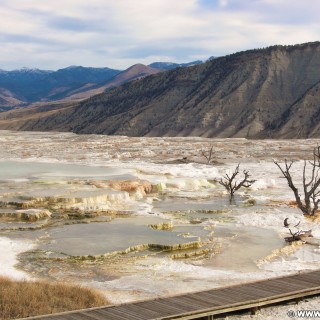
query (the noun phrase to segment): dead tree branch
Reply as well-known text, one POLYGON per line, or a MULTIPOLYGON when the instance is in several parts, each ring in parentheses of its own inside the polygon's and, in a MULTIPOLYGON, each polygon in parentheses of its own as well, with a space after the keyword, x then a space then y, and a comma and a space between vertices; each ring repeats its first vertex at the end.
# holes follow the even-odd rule
POLYGON ((291 231, 293 230, 289 229, 291 236, 292 237, 286 237, 285 240, 287 242, 301 241, 305 241, 305 237, 306 238, 312 237, 312 230, 307 230, 305 231, 301 230, 296 231, 298 232, 293 232, 291 231))
POLYGON ((233 172, 232 175, 224 174, 223 179, 221 178, 219 182, 222 186, 224 186, 229 193, 231 198, 235 195, 233 194, 242 187, 248 188, 249 187, 257 180, 249 180, 250 176, 248 171, 247 170, 243 170, 244 178, 240 181, 236 181, 236 178, 239 174, 239 169, 240 165, 239 163, 233 172))
POLYGON ((300 230, 296 227, 298 227, 300 223, 300 221, 294 225, 294 229, 295 228, 298 230, 295 232, 293 232, 290 227, 289 229, 290 224, 288 223, 288 219, 287 217, 284 221, 284 227, 288 229, 291 235, 291 237, 285 237, 285 241, 287 242, 302 241, 306 242, 305 241, 306 238, 312 237, 312 230, 308 230, 304 231, 305 230, 300 230))

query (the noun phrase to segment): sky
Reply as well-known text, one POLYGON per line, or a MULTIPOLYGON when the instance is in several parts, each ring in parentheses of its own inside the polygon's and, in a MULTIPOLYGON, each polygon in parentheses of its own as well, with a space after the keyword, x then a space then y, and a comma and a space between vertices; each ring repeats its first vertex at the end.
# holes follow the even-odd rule
POLYGON ((7 70, 19 69, 23 67, 55 70, 72 65, 125 69, 136 63, 149 64, 156 61, 187 62, 198 60, 205 60, 212 56, 220 56, 249 49, 261 48, 277 44, 289 45, 320 40, 320 0, 314 0, 105 0, 0 0, 0 39, 1 43, 0 58, 0 69, 7 70))

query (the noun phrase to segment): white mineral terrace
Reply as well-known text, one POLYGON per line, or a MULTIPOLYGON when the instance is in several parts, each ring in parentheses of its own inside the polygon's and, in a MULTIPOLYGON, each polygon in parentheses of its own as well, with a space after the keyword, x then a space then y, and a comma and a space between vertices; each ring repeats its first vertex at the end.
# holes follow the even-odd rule
MULTIPOLYGON (((320 222, 306 218, 294 205, 294 197, 273 161, 295 160, 292 170, 297 186, 301 188, 303 159, 311 159, 313 149, 320 140, 265 140, 185 138, 146 138, 58 133, 0 131, 0 274, 17 278, 45 278, 79 283, 100 289, 114 303, 125 302, 200 290, 320 268, 320 222), (241 173, 245 168, 256 181, 251 188, 239 190, 232 204, 225 190, 218 182, 224 174, 232 172, 239 162, 241 173), (293 226, 299 222, 299 228, 313 231, 312 244, 287 244, 284 239, 289 233, 282 223, 286 217, 293 226), (212 163, 208 164, 200 151, 208 152, 212 145, 213 149, 212 163)), ((284 319, 281 309, 266 310, 262 319, 284 319)), ((320 306, 319 298, 304 306, 320 306)))

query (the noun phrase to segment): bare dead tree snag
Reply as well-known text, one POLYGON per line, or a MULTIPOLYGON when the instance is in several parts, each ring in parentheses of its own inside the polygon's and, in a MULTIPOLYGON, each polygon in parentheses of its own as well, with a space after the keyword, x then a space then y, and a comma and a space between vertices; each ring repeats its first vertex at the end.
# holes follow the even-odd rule
POLYGON ((241 188, 242 187, 248 188, 249 187, 257 180, 249 180, 250 176, 248 171, 247 170, 243 170, 243 172, 244 176, 242 180, 238 181, 236 181, 236 179, 240 172, 239 171, 240 164, 239 163, 231 175, 226 174, 220 179, 219 184, 223 185, 229 193, 230 194, 230 198, 233 198, 235 192, 241 188))
POLYGON ((305 242, 305 239, 308 238, 312 237, 312 233, 311 235, 312 230, 302 231, 304 230, 299 230, 295 232, 292 232, 292 231, 290 228, 289 231, 291 235, 291 237, 286 237, 285 240, 287 242, 301 241, 305 242))
POLYGON ((277 166, 280 170, 284 178, 286 178, 288 185, 293 192, 298 206, 305 216, 306 215, 314 216, 317 211, 319 207, 320 199, 320 175, 319 177, 320 169, 320 146, 314 147, 313 157, 313 161, 304 161, 303 174, 302 182, 303 192, 303 196, 301 196, 298 189, 295 185, 293 181, 292 176, 290 171, 293 164, 293 161, 288 162, 285 158, 284 167, 281 166, 277 161, 273 160, 273 161, 277 166), (309 179, 306 177, 307 165, 308 163, 311 171, 309 179))
POLYGON ((210 149, 210 151, 206 150, 207 151, 202 150, 200 151, 203 157, 205 157, 207 161, 207 164, 210 164, 212 160, 213 152, 213 144, 210 149))
POLYGON ((289 231, 291 235, 290 237, 285 237, 285 241, 288 242, 301 241, 305 242, 306 238, 314 237, 312 235, 312 230, 302 230, 298 229, 298 227, 300 223, 300 221, 292 227, 296 228, 296 230, 297 231, 293 232, 290 227, 290 222, 289 224, 288 219, 287 217, 284 221, 284 227, 286 227, 289 231))

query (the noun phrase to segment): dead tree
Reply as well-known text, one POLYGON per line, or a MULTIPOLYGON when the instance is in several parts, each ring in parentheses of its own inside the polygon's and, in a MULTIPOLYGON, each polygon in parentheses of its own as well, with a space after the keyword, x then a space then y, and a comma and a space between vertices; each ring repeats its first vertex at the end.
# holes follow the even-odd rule
POLYGON ((210 151, 205 150, 207 151, 201 150, 201 152, 202 156, 206 158, 207 162, 207 164, 210 164, 212 160, 213 152, 213 146, 212 144, 210 151))
POLYGON ((287 217, 284 221, 284 227, 288 228, 289 231, 291 235, 290 237, 285 237, 285 241, 290 243, 296 241, 301 241, 305 242, 306 238, 308 238, 312 237, 312 230, 308 230, 304 231, 305 230, 299 230, 298 227, 300 223, 300 220, 295 226, 294 224, 294 229, 295 227, 297 231, 295 232, 292 231, 288 222, 288 218, 287 217))
POLYGON ((303 196, 301 196, 298 189, 294 183, 292 177, 290 170, 293 164, 293 161, 288 162, 285 158, 284 167, 282 167, 277 161, 273 160, 273 161, 277 166, 280 170, 282 174, 287 181, 288 185, 291 189, 293 191, 298 208, 302 211, 304 215, 314 216, 318 209, 320 201, 320 178, 319 174, 320 166, 320 146, 314 148, 313 156, 313 160, 307 162, 306 159, 304 162, 302 184, 303 192, 303 196), (307 165, 309 165, 311 172, 309 179, 306 177, 307 165))
POLYGON ((305 241, 306 238, 308 238, 312 237, 312 233, 311 235, 312 230, 302 231, 304 230, 299 230, 295 232, 292 232, 292 231, 290 228, 289 231, 291 235, 291 237, 285 237, 285 241, 290 243, 296 241, 305 241))
POLYGON ((236 179, 239 174, 239 170, 240 164, 238 164, 231 176, 227 174, 226 174, 220 179, 219 184, 223 185, 229 193, 230 195, 230 199, 232 199, 234 195, 234 193, 242 187, 248 188, 249 187, 257 180, 249 180, 250 176, 248 171, 247 170, 243 170, 244 178, 240 181, 236 181, 236 179))

